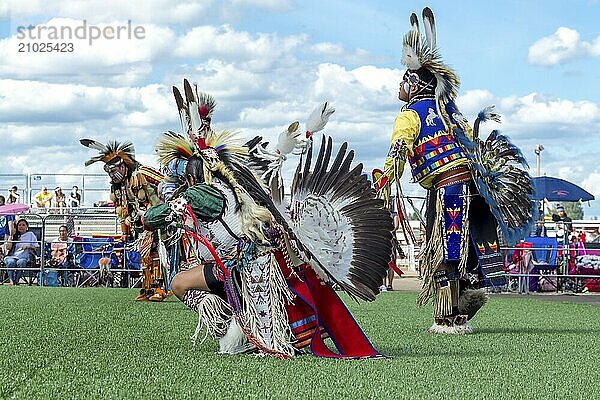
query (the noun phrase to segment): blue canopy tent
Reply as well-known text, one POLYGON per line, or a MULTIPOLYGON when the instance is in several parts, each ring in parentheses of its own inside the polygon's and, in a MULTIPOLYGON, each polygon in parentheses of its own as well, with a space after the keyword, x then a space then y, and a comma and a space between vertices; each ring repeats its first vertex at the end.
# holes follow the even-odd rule
POLYGON ((547 199, 548 201, 567 202, 587 201, 594 200, 594 196, 582 188, 572 183, 562 179, 544 176, 533 178, 535 191, 534 199, 539 200, 547 199))

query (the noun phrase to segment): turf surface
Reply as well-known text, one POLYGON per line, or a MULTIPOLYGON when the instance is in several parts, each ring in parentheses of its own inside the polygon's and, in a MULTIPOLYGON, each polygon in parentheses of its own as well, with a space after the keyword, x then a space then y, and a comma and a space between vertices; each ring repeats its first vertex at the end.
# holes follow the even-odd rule
POLYGON ((194 349, 188 339, 196 324, 195 315, 174 298, 160 304, 132 302, 135 291, 116 289, 74 289, 0 286, 0 398, 62 398, 168 399, 273 398, 305 399, 312 398, 338 399, 403 398, 600 398, 600 306, 542 301, 529 298, 518 299, 495 296, 475 319, 476 334, 468 336, 441 336, 422 333, 431 323, 431 308, 415 309, 415 293, 385 292, 373 303, 358 305, 348 300, 349 307, 375 346, 391 358, 380 360, 330 360, 305 356, 283 361, 265 357, 216 355, 217 344, 209 340, 194 349))

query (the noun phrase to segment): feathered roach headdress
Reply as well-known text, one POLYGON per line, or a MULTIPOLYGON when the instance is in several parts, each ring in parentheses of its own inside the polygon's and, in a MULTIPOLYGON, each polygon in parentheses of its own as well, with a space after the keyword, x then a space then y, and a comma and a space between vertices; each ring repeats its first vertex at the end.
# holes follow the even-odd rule
POLYGON ((181 123, 183 136, 173 132, 165 133, 156 148, 161 165, 165 166, 175 159, 188 159, 194 155, 201 157, 206 166, 206 172, 209 173, 219 168, 220 163, 233 154, 247 155, 247 148, 243 147, 243 142, 235 137, 235 133, 230 131, 214 132, 210 126, 213 112, 216 106, 214 98, 208 94, 199 92, 196 83, 192 86, 187 79, 184 79, 184 88, 185 100, 177 86, 172 88, 177 105, 181 123))
MULTIPOLYGON (((181 122, 183 135, 172 132, 165 133, 155 148, 163 169, 183 170, 182 165, 195 156, 201 158, 204 180, 210 184, 215 174, 228 183, 233 190, 240 213, 242 230, 247 234, 251 233, 258 237, 263 238, 260 226, 271 221, 271 216, 267 210, 257 205, 251 196, 241 189, 248 190, 246 181, 238 183, 238 179, 244 179, 240 171, 245 171, 244 160, 248 155, 248 148, 244 146, 242 141, 236 137, 235 132, 225 130, 217 133, 210 128, 212 114, 216 106, 216 102, 212 96, 198 91, 197 85, 190 85, 187 79, 184 79, 184 87, 185 99, 177 87, 173 87, 174 96, 176 101, 181 122)), ((252 182, 255 178, 251 176, 247 179, 252 182)))
POLYGON ((426 6, 423 10, 422 14, 425 31, 425 41, 419 30, 419 25, 417 15, 413 12, 410 17, 411 30, 405 34, 403 41, 403 46, 402 63, 408 67, 405 77, 418 86, 423 90, 430 90, 435 94, 436 98, 444 104, 456 98, 460 83, 459 78, 453 70, 448 66, 444 64, 436 44, 436 34, 434 16, 430 8, 426 6), (433 81, 430 76, 435 77, 435 89, 433 86, 433 81))
POLYGON ((105 145, 97 141, 90 139, 81 139, 80 143, 85 146, 94 150, 98 150, 100 154, 92 158, 85 162, 85 166, 88 166, 96 162, 101 161, 107 164, 119 157, 127 166, 134 168, 139 164, 135 159, 135 153, 133 144, 130 142, 121 143, 116 141, 110 141, 105 145))

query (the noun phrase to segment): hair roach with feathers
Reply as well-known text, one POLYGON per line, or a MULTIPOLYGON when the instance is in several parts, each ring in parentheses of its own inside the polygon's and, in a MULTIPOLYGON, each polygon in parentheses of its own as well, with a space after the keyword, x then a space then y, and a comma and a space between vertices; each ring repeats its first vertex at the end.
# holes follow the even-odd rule
POLYGON ((130 142, 125 142, 121 143, 113 140, 109 141, 106 145, 92 139, 81 139, 80 142, 83 146, 96 150, 101 154, 93 157, 84 163, 86 167, 96 162, 101 161, 105 163, 109 163, 117 157, 121 159, 130 167, 136 167, 140 164, 135 159, 135 153, 133 144, 130 142))
POLYGON ((428 6, 423 11, 422 16, 424 24, 425 34, 425 38, 423 38, 420 32, 418 18, 416 14, 412 13, 409 19, 412 29, 406 33, 403 39, 403 47, 402 62, 409 70, 416 71, 421 68, 425 68, 435 76, 437 83, 435 90, 436 97, 442 105, 456 98, 460 84, 459 77, 452 68, 445 64, 437 47, 436 42, 436 34, 435 19, 433 13, 428 6))

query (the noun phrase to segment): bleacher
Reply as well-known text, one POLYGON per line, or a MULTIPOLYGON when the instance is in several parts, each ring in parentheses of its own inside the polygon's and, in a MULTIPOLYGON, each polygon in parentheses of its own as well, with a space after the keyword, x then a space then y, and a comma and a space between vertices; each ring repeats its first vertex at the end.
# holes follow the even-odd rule
POLYGON ((82 236, 86 237, 97 236, 116 235, 120 234, 120 227, 113 208, 85 208, 79 209, 75 212, 66 212, 59 213, 59 210, 41 210, 33 208, 27 213, 19 215, 29 221, 31 228, 40 228, 44 225, 44 237, 47 242, 51 241, 58 237, 58 230, 61 225, 65 224, 69 228, 70 236, 82 236))

